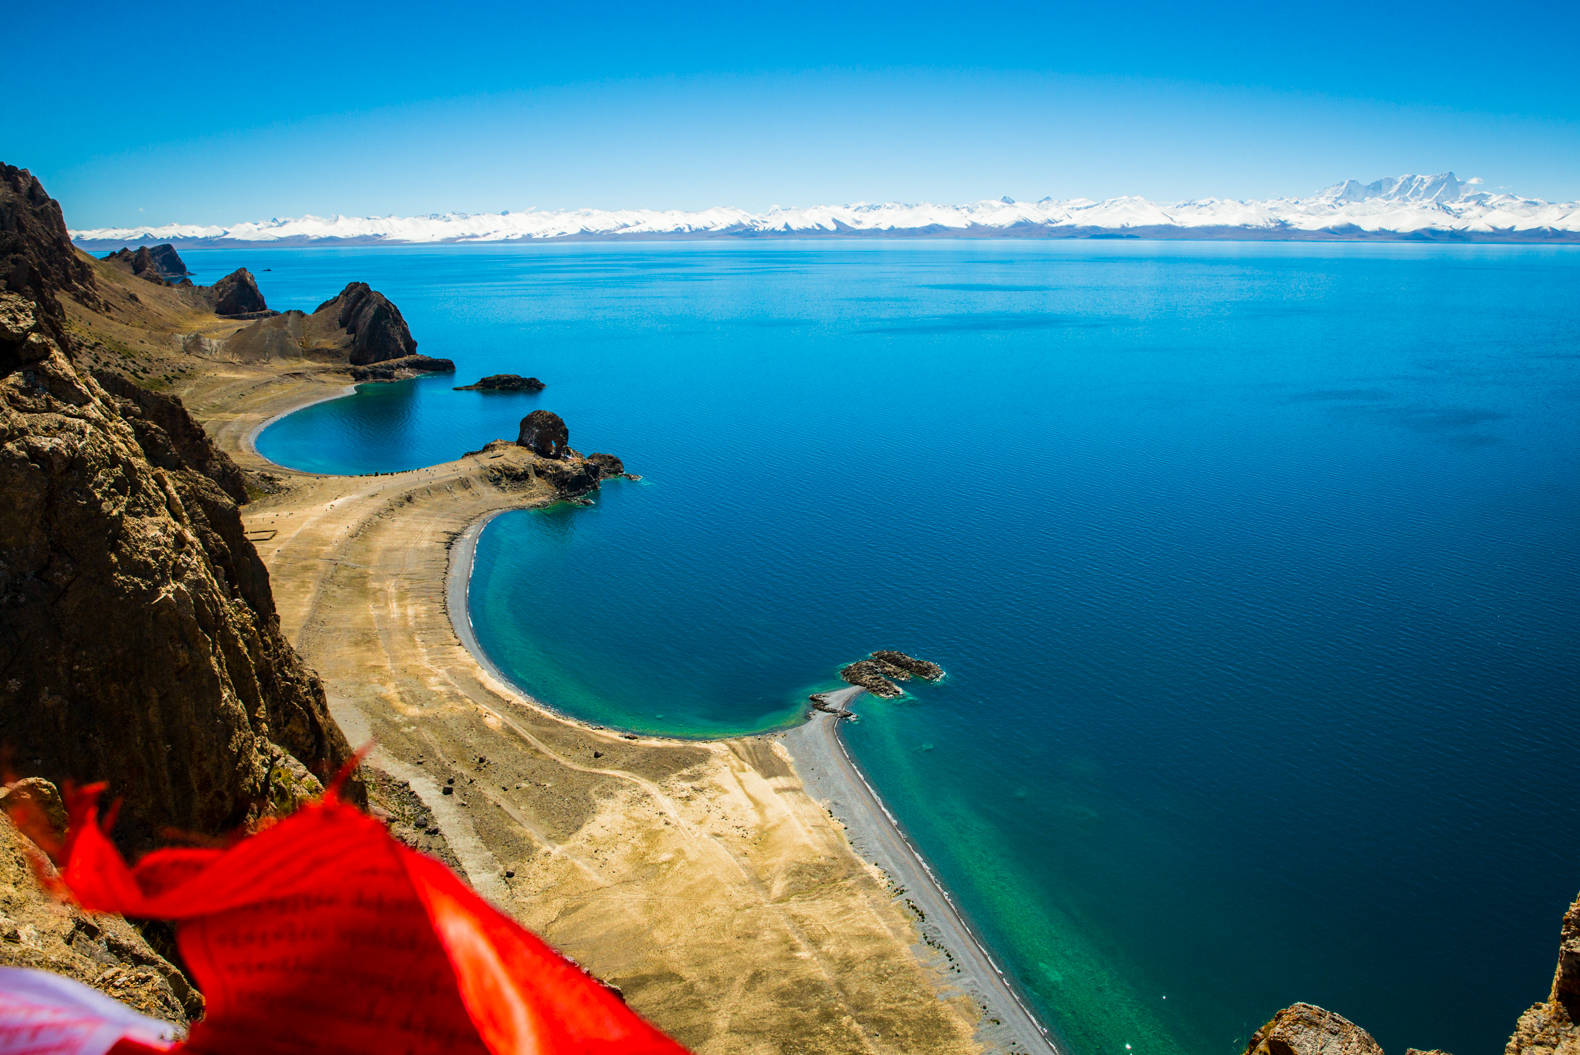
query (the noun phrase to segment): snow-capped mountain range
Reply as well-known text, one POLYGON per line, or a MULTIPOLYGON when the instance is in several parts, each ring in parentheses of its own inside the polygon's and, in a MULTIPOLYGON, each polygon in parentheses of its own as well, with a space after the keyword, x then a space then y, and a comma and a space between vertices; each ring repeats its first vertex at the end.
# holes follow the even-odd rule
POLYGON ((1021 202, 1006 198, 954 205, 873 203, 771 209, 760 214, 723 206, 702 210, 532 210, 482 214, 451 213, 412 217, 302 217, 216 226, 183 224, 74 230, 71 236, 84 247, 101 248, 144 242, 171 242, 182 245, 421 244, 629 238, 693 238, 738 236, 1116 237, 1252 239, 1397 239, 1463 241, 1580 241, 1580 202, 1556 203, 1479 189, 1479 180, 1463 181, 1448 173, 1430 176, 1406 175, 1365 184, 1350 179, 1309 197, 1253 201, 1213 198, 1169 204, 1132 197, 1021 202))

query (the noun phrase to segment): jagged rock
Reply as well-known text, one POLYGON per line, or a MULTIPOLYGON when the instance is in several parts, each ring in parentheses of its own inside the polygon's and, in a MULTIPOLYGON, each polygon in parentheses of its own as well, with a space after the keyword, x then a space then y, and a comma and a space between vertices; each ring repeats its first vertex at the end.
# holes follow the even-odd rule
POLYGON ((848 665, 841 670, 841 678, 849 684, 856 685, 881 698, 892 699, 903 695, 902 690, 889 679, 888 674, 893 669, 869 659, 856 662, 848 665))
POLYGON ((1245 1055, 1382 1055, 1382 1049, 1368 1032, 1341 1016, 1311 1004, 1297 1003, 1279 1012, 1251 1036, 1245 1055))
POLYGON ((1580 1055, 1580 897, 1570 906, 1562 920, 1557 967, 1547 1000, 1534 1005, 1520 1017, 1506 1047, 1506 1055, 1580 1055))
POLYGON ((523 377, 512 374, 498 374, 484 377, 474 384, 455 388, 456 391, 477 391, 526 392, 533 393, 542 391, 546 386, 542 381, 534 377, 523 377))
POLYGON ((872 653, 871 658, 879 663, 904 673, 906 677, 913 676, 936 682, 944 676, 944 670, 936 664, 910 656, 902 652, 891 650, 880 650, 872 653))
POLYGON ((415 356, 417 344, 399 310, 383 295, 362 282, 355 282, 347 285, 340 294, 315 309, 315 316, 332 310, 338 327, 351 336, 349 361, 353 365, 364 365, 415 356))
POLYGON ((369 370, 365 379, 384 380, 426 372, 454 371, 451 360, 416 355, 417 345, 396 306, 364 283, 352 283, 334 298, 324 302, 311 314, 293 310, 260 320, 236 332, 219 346, 222 355, 247 362, 309 357, 368 368, 388 365, 386 370, 369 370))
POLYGON ((54 898, 38 881, 35 868, 52 878, 55 871, 43 852, 0 811, 0 966, 46 969, 89 985, 143 1013, 182 1026, 201 1015, 204 1002, 175 967, 153 950, 142 936, 120 916, 98 914, 91 916, 54 898))
MULTIPOLYGON (((89 264, 74 250, 59 207, 30 172, 0 163, 0 290, 18 294, 23 302, 35 305, 36 323, 53 336, 59 336, 65 317, 57 296, 67 295, 88 306, 103 305, 89 264)), ((32 354, 18 347, 8 347, 5 335, 0 332, 0 376, 23 365, 11 359, 14 354, 32 354)))
POLYGON ((196 287, 196 292, 208 302, 217 315, 236 317, 255 315, 269 310, 252 274, 246 268, 234 271, 209 287, 196 287))
POLYGON ((560 458, 568 445, 568 428, 562 419, 555 413, 545 410, 536 410, 522 419, 517 443, 532 450, 542 458, 560 458))
POLYGON ((846 666, 841 672, 841 677, 849 684, 857 685, 881 698, 896 698, 904 693, 895 682, 906 681, 916 676, 932 681, 940 680, 945 672, 937 665, 894 650, 880 650, 870 654, 869 658, 846 666))
POLYGON ((587 455, 587 461, 596 465, 602 470, 604 477, 627 476, 622 460, 611 454, 595 452, 587 455))
POLYGON ((352 379, 359 381, 389 381, 407 379, 422 373, 454 373, 455 365, 452 360, 419 355, 412 355, 397 359, 351 368, 352 379))
POLYGON ((220 834, 271 811, 271 792, 284 783, 306 796, 325 778, 350 759, 349 747, 327 712, 322 686, 281 635, 265 569, 243 532, 227 463, 173 401, 145 395, 115 396, 72 364, 64 342, 36 323, 23 339, 44 357, 0 381, 0 576, 0 720, 13 771, 58 782, 106 780, 124 804, 115 837, 129 850, 150 846, 166 828, 220 834))
POLYGON ((190 273, 174 247, 169 242, 153 246, 140 246, 135 252, 124 247, 105 256, 104 260, 128 267, 133 274, 162 284, 184 278, 190 273))
POLYGON ((119 400, 121 414, 137 434, 137 440, 154 466, 172 470, 191 467, 215 482, 235 503, 244 504, 248 499, 245 477, 230 456, 215 446, 178 399, 148 390, 120 374, 103 369, 93 375, 108 393, 119 400))

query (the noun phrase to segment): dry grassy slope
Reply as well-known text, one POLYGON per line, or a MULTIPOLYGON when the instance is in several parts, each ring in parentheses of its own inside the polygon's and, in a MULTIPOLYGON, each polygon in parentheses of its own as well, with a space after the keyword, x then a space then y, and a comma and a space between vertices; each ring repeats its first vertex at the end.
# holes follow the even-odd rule
POLYGON ((221 338, 237 325, 193 312, 172 292, 96 264, 111 316, 70 304, 72 325, 102 356, 179 395, 252 479, 278 487, 246 508, 246 524, 269 569, 283 630, 325 682, 332 713, 353 742, 378 741, 377 761, 421 795, 474 886, 624 992, 632 1005, 699 1053, 772 1052, 964 1052, 981 1050, 973 1034, 979 1010, 950 990, 946 963, 919 942, 912 920, 875 871, 855 856, 839 828, 805 792, 777 745, 762 739, 698 745, 628 738, 554 718, 494 679, 462 648, 449 621, 444 584, 452 539, 489 511, 548 500, 542 487, 502 490, 489 482, 490 470, 530 455, 493 453, 410 473, 362 478, 319 477, 280 470, 261 461, 245 441, 253 428, 276 413, 345 384, 346 374, 320 364, 260 365, 196 358, 185 333, 221 338))

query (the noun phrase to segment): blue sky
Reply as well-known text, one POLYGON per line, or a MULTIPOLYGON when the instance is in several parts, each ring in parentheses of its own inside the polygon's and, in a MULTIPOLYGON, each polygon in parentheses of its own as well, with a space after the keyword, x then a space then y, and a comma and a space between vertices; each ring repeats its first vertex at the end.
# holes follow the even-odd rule
POLYGON ((312 213, 370 214, 578 207, 747 207, 881 199, 961 201, 985 197, 1261 197, 1312 191, 1338 179, 1448 170, 1535 197, 1580 200, 1580 96, 1563 53, 1580 37, 1580 4, 1478 3, 1178 4, 930 3, 695 4, 301 4, 32 4, 7 16, 13 41, 0 72, 0 159, 35 170, 77 227, 177 221, 215 223, 312 213))

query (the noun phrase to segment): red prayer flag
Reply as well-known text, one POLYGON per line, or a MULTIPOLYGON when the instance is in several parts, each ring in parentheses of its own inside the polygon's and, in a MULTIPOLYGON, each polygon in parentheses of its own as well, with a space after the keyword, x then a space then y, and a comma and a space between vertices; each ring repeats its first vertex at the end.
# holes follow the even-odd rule
MULTIPOLYGON (((173 1050, 208 1055, 293 1055, 331 1052, 397 1055, 686 1055, 683 1049, 636 1015, 607 987, 481 899, 445 866, 396 842, 379 823, 333 796, 225 849, 169 849, 152 852, 131 869, 99 824, 95 792, 77 798, 62 880, 84 909, 175 921, 178 946, 207 1002, 207 1014, 173 1050)), ((6 1021, 0 1013, 0 1055, 4 1053, 6 1021)))

